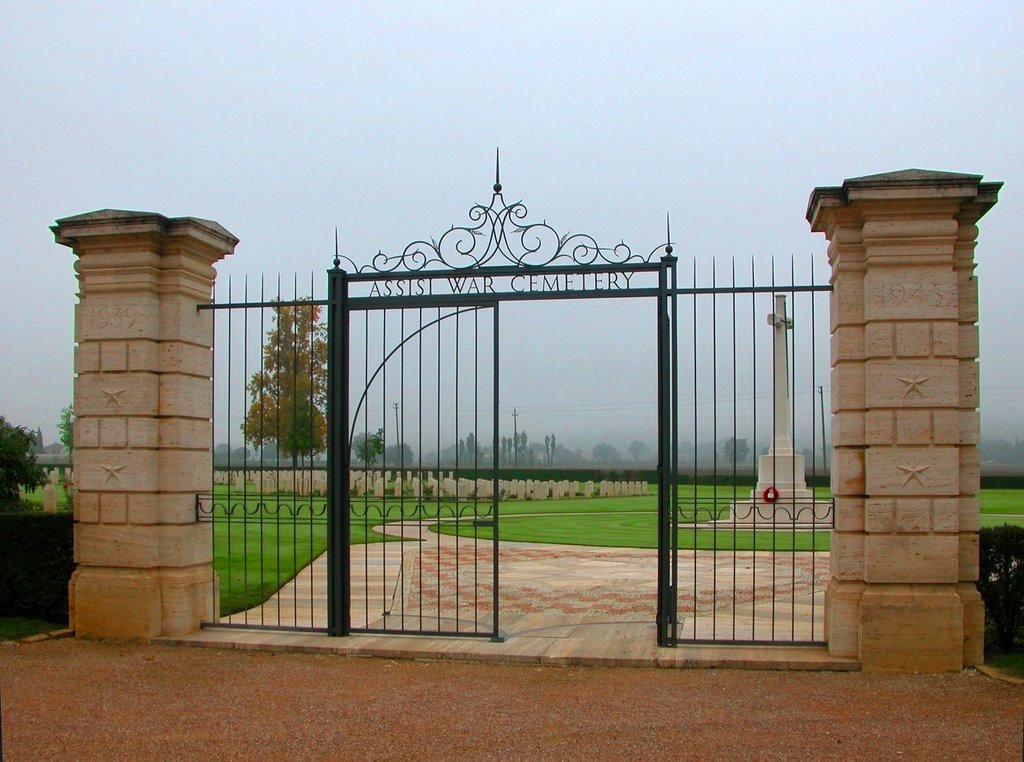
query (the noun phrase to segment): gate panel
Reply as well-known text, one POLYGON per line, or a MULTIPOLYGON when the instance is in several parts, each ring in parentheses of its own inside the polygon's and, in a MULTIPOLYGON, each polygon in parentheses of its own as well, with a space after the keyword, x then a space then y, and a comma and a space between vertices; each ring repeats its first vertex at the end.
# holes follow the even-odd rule
POLYGON ((327 346, 325 301, 313 299, 314 283, 267 283, 261 280, 258 286, 226 287, 226 302, 202 306, 214 311, 214 492, 197 496, 197 518, 210 526, 214 560, 214 620, 216 626, 317 631, 327 630, 325 595, 328 499, 324 454, 326 447, 326 360, 327 346))
POLYGON ((699 286, 695 270, 691 287, 678 288, 679 312, 676 329, 680 345, 678 405, 680 475, 675 516, 676 616, 674 642, 763 643, 819 643, 824 641, 824 594, 829 574, 829 551, 834 505, 828 486, 824 425, 829 361, 827 285, 775 285, 758 286, 752 270, 747 284, 738 284, 735 266, 724 279, 711 274, 711 285, 699 286))
POLYGON ((498 636, 498 506, 496 450, 498 401, 497 350, 497 303, 460 303, 427 307, 381 306, 385 301, 351 300, 348 313, 349 372, 348 465, 343 478, 347 487, 342 517, 347 522, 350 542, 348 566, 350 632, 498 636))

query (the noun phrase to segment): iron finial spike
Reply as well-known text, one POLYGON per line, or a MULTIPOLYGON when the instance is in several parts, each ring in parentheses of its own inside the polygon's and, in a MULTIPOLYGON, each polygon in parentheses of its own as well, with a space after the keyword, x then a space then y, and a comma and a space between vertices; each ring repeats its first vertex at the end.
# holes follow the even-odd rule
POLYGON ((671 241, 671 236, 670 213, 666 211, 666 254, 671 255, 674 251, 671 241))
POLYGON ((502 189, 500 181, 500 147, 496 147, 495 181, 493 188, 495 193, 500 193, 502 189))
POLYGON ((335 252, 333 262, 334 269, 338 269, 340 265, 339 246, 338 229, 335 225, 335 252))

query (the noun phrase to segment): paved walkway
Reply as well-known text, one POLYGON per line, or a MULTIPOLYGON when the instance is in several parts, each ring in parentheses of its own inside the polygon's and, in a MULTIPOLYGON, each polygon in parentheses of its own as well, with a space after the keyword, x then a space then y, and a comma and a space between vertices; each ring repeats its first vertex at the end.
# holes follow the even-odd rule
MULTIPOLYGON (((210 629, 174 642, 220 644, 241 647, 289 647, 347 653, 418 656, 446 656, 567 663, 684 664, 699 658, 703 663, 841 669, 857 668, 856 662, 829 658, 823 646, 691 646, 669 649, 656 647, 656 550, 617 549, 501 542, 499 554, 500 585, 499 630, 504 642, 491 642, 489 638, 402 636, 403 631, 440 630, 487 634, 492 631, 493 559, 491 545, 430 532, 414 522, 404 526, 388 525, 378 530, 403 537, 403 541, 352 547, 352 618, 354 628, 395 631, 395 635, 359 635, 346 638, 255 631, 210 629)), ((782 641, 805 642, 823 639, 824 591, 828 576, 828 554, 679 551, 679 637, 687 640, 782 641)), ((323 554, 262 606, 225 618, 230 623, 326 628, 326 558, 323 554)))

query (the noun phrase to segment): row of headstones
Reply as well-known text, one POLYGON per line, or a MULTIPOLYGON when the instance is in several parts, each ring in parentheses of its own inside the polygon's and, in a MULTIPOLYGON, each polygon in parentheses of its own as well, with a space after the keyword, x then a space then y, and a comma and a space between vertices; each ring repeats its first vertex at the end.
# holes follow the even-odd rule
POLYGON ((327 496, 327 472, 323 470, 219 470, 214 472, 214 485, 229 485, 235 491, 242 492, 250 490, 246 482, 253 484, 251 490, 264 494, 286 493, 301 496, 327 496))
MULTIPOLYGON (((349 488, 351 496, 435 498, 439 497, 488 499, 494 497, 494 482, 489 479, 474 480, 455 477, 453 472, 423 473, 386 471, 351 471, 349 488)), ((505 499, 531 500, 602 497, 639 496, 649 494, 646 481, 615 481, 498 480, 499 497, 505 499)), ((250 470, 219 470, 214 473, 214 484, 227 485, 240 492, 251 490, 265 494, 286 493, 304 496, 314 495, 325 496, 327 491, 327 476, 325 471, 250 470)))
MULTIPOLYGON (((401 473, 396 473, 392 481, 391 472, 353 472, 350 477, 350 494, 354 497, 364 496, 381 497, 401 497, 409 495, 416 499, 429 498, 466 498, 489 499, 494 497, 494 480, 455 478, 452 472, 435 476, 429 472, 423 475, 406 472, 404 480, 401 473)), ((593 481, 545 480, 498 480, 498 496, 503 499, 533 500, 619 496, 638 496, 648 494, 647 482, 641 481, 593 481)))

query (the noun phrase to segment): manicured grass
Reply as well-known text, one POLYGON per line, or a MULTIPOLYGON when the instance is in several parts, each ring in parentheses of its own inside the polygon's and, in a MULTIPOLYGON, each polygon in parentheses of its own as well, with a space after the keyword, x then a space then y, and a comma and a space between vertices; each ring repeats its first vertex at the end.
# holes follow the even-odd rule
MULTIPOLYGON (((309 499, 231 492, 231 519, 222 508, 214 513, 214 563, 221 582, 221 614, 243 610, 262 603, 325 550, 327 540, 322 498, 315 502, 316 520, 310 517, 309 499)), ((656 547, 656 491, 652 484, 648 496, 530 501, 503 501, 500 507, 502 540, 614 547, 656 547)), ((426 499, 421 508, 412 497, 400 501, 389 497, 381 503, 353 501, 351 539, 352 545, 390 540, 371 529, 382 522, 446 519, 458 513, 464 517, 486 516, 489 509, 487 500, 476 504, 426 499)), ((808 532, 733 530, 727 527, 694 529, 680 527, 679 548, 769 550, 811 550, 812 538, 808 532)), ((1024 490, 982 490, 982 526, 1004 523, 1024 523, 1024 518, 1001 514, 1024 513, 1024 490)), ((703 511, 749 496, 749 488, 679 485, 680 520, 692 519, 685 509, 685 501, 695 499, 703 511)), ((462 532, 490 538, 490 528, 465 524, 462 532)), ((813 541, 816 550, 828 550, 829 534, 816 532, 813 541)), ((228 498, 227 488, 219 486, 214 494, 219 501, 228 498)), ((817 488, 815 494, 825 499, 829 494, 826 488, 817 488)), ((454 526, 442 525, 442 532, 454 533, 454 526)))
MULTIPOLYGON (((43 504, 43 487, 28 491, 21 489, 21 497, 31 506, 36 510, 42 510, 43 504)), ((57 511, 70 511, 72 508, 71 503, 60 485, 55 485, 57 511)))
POLYGON ((985 664, 1016 677, 1024 678, 1024 647, 1018 646, 1011 652, 1007 653, 1003 652, 996 646, 991 646, 986 648, 985 657, 985 664))
POLYGON ((32 635, 47 632, 65 627, 66 623, 55 623, 43 620, 19 617, 0 617, 0 640, 15 640, 32 635))
MULTIPOLYGON (((501 540, 605 547, 657 548, 657 529, 653 514, 618 513, 620 514, 509 516, 501 517, 501 540)), ((718 550, 799 551, 828 551, 830 534, 826 532, 805 532, 734 529, 725 526, 718 528, 680 527, 678 531, 678 548, 683 549, 718 550)), ((441 523, 436 530, 451 535, 477 536, 484 539, 492 538, 492 527, 484 525, 441 523)))
MULTIPOLYGON (((226 488, 218 487, 214 493, 216 502, 212 519, 214 564, 220 583, 220 612, 222 616, 261 604, 327 549, 327 531, 323 499, 314 500, 311 512, 309 498, 294 498, 289 495, 253 495, 228 492, 226 488)), ((373 531, 371 527, 382 522, 379 511, 353 512, 350 533, 352 545, 394 540, 373 531)))
POLYGON ((1013 514, 1024 515, 1024 490, 1018 489, 983 489, 980 494, 981 502, 981 513, 986 514, 1013 514))
POLYGON ((1018 526, 1024 526, 1024 515, 992 514, 988 514, 983 512, 980 517, 980 527, 989 527, 1007 524, 1018 526))
POLYGON ((215 517, 213 524, 214 567, 220 582, 220 606, 222 615, 246 609, 263 602, 326 549, 326 526, 285 520, 231 520, 215 517))

